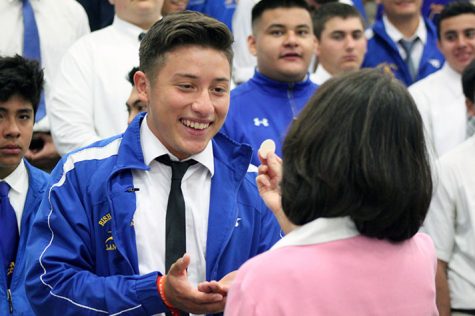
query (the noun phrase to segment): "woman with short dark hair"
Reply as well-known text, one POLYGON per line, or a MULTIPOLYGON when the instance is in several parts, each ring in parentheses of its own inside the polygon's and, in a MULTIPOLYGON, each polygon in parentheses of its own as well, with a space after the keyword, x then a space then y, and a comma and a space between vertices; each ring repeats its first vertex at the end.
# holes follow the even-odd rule
POLYGON ((258 184, 261 196, 276 215, 284 231, 291 231, 268 252, 252 259, 242 266, 230 291, 226 308, 227 315, 438 315, 435 299, 435 274, 436 260, 434 247, 428 235, 417 233, 425 218, 432 194, 432 184, 430 166, 425 146, 422 121, 414 102, 403 85, 382 70, 361 70, 331 80, 322 85, 290 128, 283 147, 283 173, 281 160, 273 152, 262 158, 262 164, 259 169, 258 184))

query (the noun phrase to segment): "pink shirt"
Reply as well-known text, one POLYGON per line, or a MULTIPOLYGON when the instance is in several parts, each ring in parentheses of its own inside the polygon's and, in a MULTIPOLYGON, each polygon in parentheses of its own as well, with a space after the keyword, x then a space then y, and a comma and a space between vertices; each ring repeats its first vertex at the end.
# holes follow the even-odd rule
POLYGON ((434 247, 428 234, 419 233, 409 240, 396 244, 359 235, 353 236, 341 236, 342 239, 318 241, 311 244, 295 242, 287 243, 279 248, 273 249, 250 260, 241 267, 229 293, 225 311, 225 316, 258 315, 329 315, 333 316, 344 315, 384 315, 427 316, 438 315, 435 299, 435 282, 436 260, 434 247))

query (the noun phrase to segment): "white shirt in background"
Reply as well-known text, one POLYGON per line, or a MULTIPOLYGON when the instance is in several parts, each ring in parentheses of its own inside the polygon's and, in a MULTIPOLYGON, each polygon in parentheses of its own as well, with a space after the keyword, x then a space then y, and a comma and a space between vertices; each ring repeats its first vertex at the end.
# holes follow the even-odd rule
POLYGON ((2 180, 7 183, 10 187, 8 197, 16 215, 19 232, 21 231, 21 221, 24 207, 29 186, 28 172, 24 163, 23 159, 22 159, 16 169, 12 173, 2 180))
MULTIPOLYGON (((45 103, 49 104, 53 80, 58 72, 60 61, 68 49, 77 39, 90 32, 87 15, 82 6, 74 0, 30 0, 34 12, 40 39, 40 49, 45 78, 45 103)), ((23 47, 23 29, 22 0, 0 0, 0 56, 12 56, 16 54, 22 55, 23 47)), ((35 125, 34 131, 50 131, 47 115, 35 125)))
POLYGON ((127 113, 125 103, 131 91, 131 85, 126 78, 129 71, 139 64, 139 34, 143 32, 142 29, 115 16, 114 21, 112 25, 83 37, 73 45, 63 58, 58 75, 54 83, 52 98, 48 108, 50 119, 52 135, 59 153, 63 155, 72 150, 89 144, 100 139, 112 136, 123 132, 127 125, 127 113))
POLYGON ((464 141, 466 137, 466 126, 467 122, 465 102, 465 98, 463 94, 461 80, 461 75, 445 63, 441 69, 410 86, 409 91, 413 97, 420 112, 423 120, 427 139, 427 143, 432 145, 428 150, 436 155, 434 157, 439 157, 464 141))

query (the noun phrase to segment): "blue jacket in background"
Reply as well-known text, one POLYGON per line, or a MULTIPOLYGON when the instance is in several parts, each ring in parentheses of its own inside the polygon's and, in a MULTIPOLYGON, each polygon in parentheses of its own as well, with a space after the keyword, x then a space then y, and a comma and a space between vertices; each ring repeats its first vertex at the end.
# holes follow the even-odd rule
POLYGON ((412 80, 408 67, 399 53, 397 45, 392 40, 386 32, 383 21, 381 20, 376 21, 372 29, 371 35, 368 39, 368 45, 366 55, 362 67, 376 67, 380 65, 386 65, 390 67, 396 77, 408 86, 417 81, 438 70, 443 66, 444 58, 437 47, 437 37, 436 30, 432 23, 426 18, 424 18, 427 31, 427 41, 423 51, 416 79, 412 80))
MULTIPOLYGON (((148 166, 144 164, 140 140, 140 125, 144 116, 140 114, 131 124, 125 133, 71 153, 60 161, 53 172, 48 196, 39 211, 28 242, 28 253, 33 263, 27 275, 26 286, 30 302, 37 315, 101 315, 105 313, 127 315, 149 315, 167 311, 157 291, 156 280, 160 272, 139 275, 137 252, 133 219, 136 208, 136 197, 133 188, 132 170, 149 170, 148 166)), ((217 134, 212 140, 215 172, 212 178, 206 254, 206 280, 218 280, 230 272, 237 269, 248 259, 268 249, 279 239, 280 229, 272 213, 267 209, 259 196, 255 182, 255 174, 248 172, 252 148, 234 142, 222 134, 217 134)))
POLYGON ((29 185, 22 215, 21 222, 20 238, 10 290, 11 296, 11 302, 8 301, 7 282, 7 278, 4 270, 0 268, 0 315, 34 315, 26 296, 25 289, 26 261, 25 250, 28 236, 29 236, 34 217, 41 203, 43 195, 46 190, 49 178, 48 174, 34 167, 24 160, 28 175, 28 179, 29 185))
POLYGON ((190 1, 187 7, 188 10, 198 11, 203 13, 216 19, 226 24, 228 28, 232 31, 232 21, 234 12, 237 4, 237 0, 190 0, 190 1))
POLYGON ((253 77, 248 81, 240 85, 231 91, 231 98, 230 107, 222 132, 238 142, 250 144, 254 151, 252 158, 252 163, 257 166, 261 164, 260 163, 257 155, 257 151, 264 140, 271 139, 276 143, 276 151, 277 155, 282 156, 282 144, 289 126, 303 108, 307 102, 315 92, 318 86, 311 81, 308 76, 304 81, 295 83, 285 83, 272 80, 256 71, 253 77))

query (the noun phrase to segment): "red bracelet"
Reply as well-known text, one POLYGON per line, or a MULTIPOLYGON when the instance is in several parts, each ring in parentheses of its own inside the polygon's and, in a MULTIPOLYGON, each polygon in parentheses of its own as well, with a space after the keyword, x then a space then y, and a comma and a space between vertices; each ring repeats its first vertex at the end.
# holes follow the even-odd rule
POLYGON ((173 316, 180 316, 180 312, 169 303, 166 297, 165 292, 165 284, 166 276, 158 276, 156 283, 158 288, 159 294, 166 307, 169 309, 172 315, 173 316))

